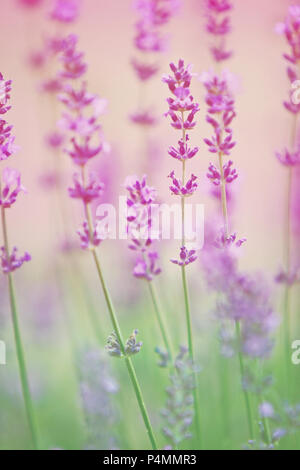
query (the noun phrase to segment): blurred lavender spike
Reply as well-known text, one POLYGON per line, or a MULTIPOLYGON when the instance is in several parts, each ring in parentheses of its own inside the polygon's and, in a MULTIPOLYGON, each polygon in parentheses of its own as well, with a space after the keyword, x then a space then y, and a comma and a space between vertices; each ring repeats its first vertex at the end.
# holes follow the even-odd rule
POLYGON ((80 379, 80 389, 83 409, 86 422, 87 437, 85 450, 111 450, 116 449, 117 440, 115 434, 115 425, 118 420, 118 414, 112 400, 112 395, 118 392, 119 386, 111 374, 108 363, 101 351, 95 348, 88 348, 80 354, 78 367, 80 379))

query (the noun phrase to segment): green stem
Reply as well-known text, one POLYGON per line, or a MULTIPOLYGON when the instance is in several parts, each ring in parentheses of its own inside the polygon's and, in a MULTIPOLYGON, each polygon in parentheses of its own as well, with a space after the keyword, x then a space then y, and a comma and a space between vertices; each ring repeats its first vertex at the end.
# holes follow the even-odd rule
MULTIPOLYGON (((18 318, 14 288, 13 278, 11 273, 8 273, 8 279, 9 293, 10 305, 14 334, 17 356, 23 396, 27 418, 32 439, 34 449, 37 450, 38 446, 37 430, 36 425, 32 400, 30 391, 27 371, 24 352, 22 342, 18 318)), ((3 236, 5 249, 7 258, 9 255, 9 248, 5 212, 5 210, 2 206, 1 212, 3 236)))
POLYGON ((194 354, 193 349, 194 351, 193 345, 192 326, 191 322, 190 307, 189 296, 186 275, 186 267, 184 264, 181 268, 182 276, 182 280, 184 295, 185 310, 186 316, 187 333, 188 337, 188 344, 190 357, 193 359, 194 354))
POLYGON ((226 238, 229 236, 229 227, 228 214, 227 203, 226 188, 226 184, 224 176, 223 163, 223 156, 222 152, 219 152, 218 157, 219 155, 219 165, 221 177, 221 194, 222 210, 224 222, 224 234, 226 238))
MULTIPOLYGON (((184 294, 185 309, 186 315, 186 319, 188 338, 189 356, 194 364, 194 354, 193 341, 191 320, 188 287, 186 277, 185 265, 183 265, 181 269, 182 271, 182 279, 184 294)), ((200 406, 198 392, 197 393, 198 385, 197 374, 195 370, 194 375, 195 388, 193 390, 195 420, 196 436, 199 447, 201 450, 201 441, 200 418, 200 406)))
MULTIPOLYGON (((182 283, 183 287, 185 308, 187 331, 188 338, 189 356, 194 364, 194 355, 193 340, 190 307, 188 287, 186 275, 186 266, 183 264, 181 268, 182 276, 182 283)), ((196 437, 200 449, 201 447, 200 417, 200 412, 199 399, 197 391, 198 386, 197 374, 195 370, 194 375, 194 379, 195 387, 193 391, 194 403, 196 437)), ((182 246, 185 246, 185 197, 183 196, 181 197, 182 227, 182 246)), ((186 184, 185 183, 185 160, 182 161, 182 185, 186 184)), ((182 134, 182 138, 184 143, 186 143, 186 131, 183 127, 182 134)), ((184 121, 184 111, 181 112, 182 124, 184 121)))
MULTIPOLYGON (((290 335, 290 286, 286 283, 284 294, 284 317, 283 321, 284 335, 284 342, 286 362, 286 383, 288 391, 290 390, 290 350, 291 346, 290 335)), ((291 207, 292 185, 292 178, 293 174, 291 168, 288 169, 287 198, 287 203, 286 226, 286 266, 287 274, 291 273, 290 272, 291 246, 291 207)))
POLYGON ((267 418, 265 416, 263 419, 262 417, 263 428, 264 426, 264 431, 268 446, 269 445, 271 444, 271 437, 269 423, 267 418))
MULTIPOLYGON (((269 423, 268 419, 266 417, 262 417, 262 422, 264 430, 264 433, 267 445, 270 445, 272 441, 271 436, 270 430, 269 423)), ((259 360, 258 363, 258 369, 259 373, 260 381, 262 381, 263 375, 263 364, 262 360, 259 360)), ((265 403, 264 402, 265 400, 263 392, 261 392, 258 397, 259 399, 258 407, 260 403, 265 403)))
MULTIPOLYGON (((138 403, 153 450, 157 450, 157 446, 156 441, 150 420, 148 415, 139 384, 131 359, 126 356, 124 343, 121 331, 108 289, 105 282, 101 268, 99 259, 96 251, 93 248, 92 253, 93 257, 106 302, 114 331, 117 336, 120 345, 121 351, 125 358, 126 365, 131 379, 138 403)), ((84 203, 84 209, 89 229, 90 236, 92 237, 93 231, 93 227, 91 211, 89 205, 84 203)), ((82 167, 82 176, 83 184, 85 187, 85 174, 84 167, 82 167)))
POLYGON ((219 374, 221 386, 220 385, 221 395, 221 404, 223 427, 223 434, 225 437, 226 444, 230 439, 231 430, 230 423, 230 401, 229 397, 230 393, 228 379, 228 358, 224 357, 219 351, 219 374))
MULTIPOLYGON (((284 316, 283 320, 284 334, 284 343, 286 362, 286 385, 289 392, 290 390, 290 349, 291 345, 290 336, 290 301, 291 287, 287 284, 285 285, 284 300, 284 316)), ((286 212, 286 220, 285 224, 286 232, 286 250, 285 257, 286 269, 288 276, 290 272, 291 250, 291 207, 292 191, 293 173, 293 169, 288 167, 287 189, 286 212)), ((292 149, 295 149, 297 142, 298 115, 294 115, 290 139, 290 144, 292 149)))
POLYGON ((158 449, 156 441, 152 427, 146 408, 143 398, 140 386, 136 375, 135 370, 130 357, 126 356, 124 343, 122 335, 120 328, 109 293, 102 272, 99 259, 95 250, 92 250, 92 254, 96 265, 97 271, 104 295, 109 312, 111 321, 115 332, 117 336, 120 346, 122 352, 125 357, 125 361, 128 371, 135 393, 142 416, 153 450, 157 450, 158 449))
MULTIPOLYGON (((247 417, 249 430, 250 438, 252 441, 254 438, 254 434, 252 420, 252 414, 251 410, 250 397, 248 391, 244 388, 242 383, 245 402, 247 417)), ((240 350, 238 354, 240 367, 241 380, 242 382, 245 374, 245 371, 242 352, 241 354, 240 350)), ((239 320, 235 322, 236 328, 236 334, 238 342, 238 347, 240 346, 241 340, 241 336, 239 320)))
POLYGON ((165 323, 165 321, 160 308, 159 305, 157 292, 155 286, 152 281, 147 281, 148 286, 154 309, 156 316, 160 329, 164 344, 169 356, 170 361, 172 362, 174 356, 172 347, 171 343, 165 323))

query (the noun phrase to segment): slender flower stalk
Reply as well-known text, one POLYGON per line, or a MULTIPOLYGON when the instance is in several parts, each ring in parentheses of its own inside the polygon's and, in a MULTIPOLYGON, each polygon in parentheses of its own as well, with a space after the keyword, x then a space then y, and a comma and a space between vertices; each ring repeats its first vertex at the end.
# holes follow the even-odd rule
MULTIPOLYGON (((21 176, 19 172, 10 168, 5 168, 2 173, 2 177, 0 180, 0 197, 1 219, 3 242, 0 253, 0 261, 3 274, 7 276, 8 280, 8 285, 10 305, 15 342, 22 391, 28 423, 34 449, 38 450, 38 438, 33 406, 29 383, 24 351, 19 323, 13 277, 12 273, 23 265, 24 262, 30 261, 31 257, 27 252, 22 256, 18 256, 16 246, 10 251, 8 232, 6 218, 6 211, 13 206, 17 199, 20 192, 25 190, 21 183, 21 176)), ((12 126, 8 126, 7 122, 3 118, 0 122, 0 160, 6 160, 15 152, 14 139, 11 135, 12 126)), ((0 72, 0 114, 4 115, 10 108, 9 104, 11 85, 11 81, 5 81, 0 72)))
POLYGON ((138 254, 133 272, 134 276, 147 282, 149 292, 163 341, 170 360, 173 360, 172 344, 170 340, 167 326, 159 303, 158 296, 154 283, 154 278, 161 273, 161 268, 158 266, 159 256, 157 251, 153 249, 153 237, 152 233, 154 205, 156 198, 156 190, 148 185, 145 176, 140 180, 136 177, 129 177, 126 179, 125 186, 128 192, 127 203, 127 231, 130 239, 129 248, 138 254))
MULTIPOLYGON (((210 50, 213 59, 218 73, 221 64, 232 56, 232 52, 227 50, 226 39, 231 30, 231 20, 228 14, 233 8, 232 3, 228 0, 206 0, 206 6, 207 18, 206 31, 213 39, 213 44, 210 50)), ((231 121, 235 115, 233 106, 234 102, 231 98, 228 86, 224 80, 220 90, 218 84, 219 79, 217 75, 213 78, 215 83, 211 83, 212 87, 207 88, 208 82, 206 82, 206 87, 208 92, 206 101, 209 107, 207 121, 214 127, 215 133, 215 143, 221 144, 224 133, 227 134, 227 138, 229 138, 231 131, 228 127, 231 121), (214 101, 214 91, 219 97, 214 101), (213 114, 216 119, 209 119, 213 114), (232 118, 227 122, 226 121, 229 116, 232 118), (223 106, 220 105, 223 100, 223 106), (216 106, 219 99, 218 107, 216 106), (213 89, 216 85, 216 90, 213 89)), ((209 170, 217 171, 219 175, 217 180, 213 179, 214 184, 220 184, 221 190, 221 203, 224 222, 224 232, 227 238, 230 234, 229 230, 228 207, 227 200, 226 183, 231 182, 226 175, 227 166, 223 164, 224 154, 230 154, 223 149, 221 145, 217 146, 209 145, 211 141, 205 140, 209 147, 209 151, 217 153, 218 157, 219 171, 211 164, 209 170)), ((227 145, 227 151, 231 149, 227 145)), ((232 165, 231 161, 226 165, 232 165)))
POLYGON ((234 181, 238 175, 236 169, 232 168, 233 163, 230 159, 227 163, 224 163, 224 156, 229 156, 235 143, 232 139, 232 129, 229 127, 236 115, 234 107, 234 100, 230 91, 226 78, 219 78, 215 75, 208 74, 203 77, 204 85, 207 91, 206 99, 206 103, 208 107, 208 114, 206 120, 212 126, 214 134, 210 139, 204 139, 209 151, 217 155, 219 167, 218 170, 213 163, 210 163, 207 176, 215 186, 221 186, 221 203, 223 219, 223 228, 226 239, 230 237, 228 213, 227 194, 226 186, 234 181))
POLYGON ((228 12, 232 10, 233 6, 229 0, 206 0, 206 7, 207 19, 206 30, 208 34, 210 34, 213 39, 213 43, 210 49, 213 59, 217 65, 228 59, 232 56, 232 52, 227 50, 226 37, 231 31, 230 17, 228 16, 228 12))
MULTIPOLYGON (((186 246, 185 225, 185 198, 193 195, 197 188, 196 177, 193 175, 186 181, 186 161, 196 155, 198 151, 198 147, 192 148, 189 147, 189 138, 187 131, 192 129, 196 126, 195 116, 199 109, 199 105, 195 102, 190 92, 190 86, 192 78, 191 65, 185 67, 184 62, 181 58, 177 65, 171 63, 170 68, 173 75, 164 76, 163 80, 167 85, 174 97, 166 99, 170 110, 165 114, 171 118, 171 126, 182 133, 177 148, 170 147, 169 152, 170 156, 181 161, 182 167, 181 179, 176 178, 175 172, 170 173, 170 177, 172 181, 171 192, 181 198, 182 234, 181 246, 179 260, 175 259, 170 260, 181 267, 182 282, 184 298, 189 354, 190 360, 195 361, 189 295, 186 271, 186 266, 197 259, 195 250, 188 250, 186 246)), ((197 386, 193 390, 195 414, 195 420, 197 443, 201 447, 199 401, 197 386)), ((196 375, 195 382, 197 384, 196 375)))
POLYGON ((253 439, 254 431, 254 425, 250 394, 251 390, 247 385, 246 377, 250 373, 243 358, 258 359, 264 359, 269 357, 273 347, 272 335, 279 322, 270 303, 270 289, 259 272, 253 275, 241 272, 238 268, 237 252, 245 240, 238 240, 233 235, 230 240, 226 239, 222 231, 221 237, 217 238, 214 243, 208 244, 202 255, 202 262, 208 285, 220 294, 216 308, 216 314, 221 322, 222 353, 228 357, 233 356, 237 352, 245 404, 246 415, 251 439, 253 439))
MULTIPOLYGON (((250 396, 247 390, 243 386, 243 390, 244 396, 247 415, 249 434, 251 440, 255 439, 254 438, 254 434, 253 423, 251 405, 250 396)), ((238 354, 240 369, 241 378, 243 379, 245 376, 245 370, 243 356, 243 355, 239 348, 238 354)), ((239 342, 240 344, 241 342, 240 322, 237 319, 235 323, 236 327, 236 335, 239 342)))
MULTIPOLYGON (((207 176, 214 185, 220 187, 220 195, 223 220, 223 227, 222 244, 224 249, 229 242, 229 245, 235 236, 230 234, 230 228, 228 212, 227 191, 227 185, 233 182, 238 176, 237 170, 233 166, 232 159, 224 163, 224 157, 229 156, 235 143, 232 139, 232 129, 229 127, 236 115, 234 99, 230 90, 230 85, 227 78, 224 73, 218 75, 208 74, 203 79, 204 85, 207 91, 206 102, 208 109, 207 122, 213 127, 214 135, 209 139, 204 139, 210 152, 216 154, 218 158, 218 168, 212 163, 210 163, 207 176)), ((215 40, 215 43, 211 49, 212 56, 216 65, 217 72, 219 71, 220 65, 223 61, 227 60, 232 56, 232 52, 226 51, 226 38, 231 30, 230 17, 226 15, 232 10, 233 6, 231 2, 227 0, 206 0, 208 14, 207 31, 215 40)), ((254 435, 250 395, 242 383, 250 438, 253 439, 254 435)), ((242 352, 239 347, 238 352, 241 380, 243 382, 245 371, 242 352)), ((236 338, 239 346, 241 343, 240 321, 236 319, 235 324, 236 338)))
POLYGON ((289 97, 284 103, 284 108, 292 114, 292 126, 290 142, 290 149, 287 148, 280 152, 276 152, 276 155, 281 164, 287 168, 287 186, 286 201, 285 230, 285 244, 286 248, 285 255, 285 276, 277 276, 277 281, 284 283, 284 335, 287 377, 287 386, 289 389, 290 381, 290 337, 291 333, 290 328, 290 311, 291 289, 293 283, 289 282, 296 269, 291 263, 292 245, 292 228, 291 230, 292 215, 291 211, 292 199, 293 178, 295 169, 300 163, 300 152, 298 130, 298 124, 300 109, 300 104, 297 91, 294 85, 298 85, 300 76, 300 55, 299 51, 300 37, 300 9, 299 5, 291 5, 288 10, 288 14, 284 22, 277 25, 275 30, 279 33, 284 35, 290 49, 288 54, 283 55, 287 63, 287 75, 291 85, 289 97))
POLYGON ((81 247, 90 251, 93 258, 113 328, 113 333, 110 340, 118 348, 118 354, 111 353, 124 359, 134 390, 142 417, 153 449, 157 449, 155 437, 132 361, 130 356, 139 351, 141 344, 135 345, 135 333, 129 338, 125 345, 117 317, 104 277, 98 253, 96 249, 107 236, 107 231, 100 223, 96 225, 93 220, 93 216, 90 204, 100 198, 104 186, 98 180, 97 175, 91 173, 88 180, 86 173, 86 166, 89 161, 101 153, 104 147, 101 131, 98 119, 103 112, 102 100, 97 96, 88 93, 85 81, 79 88, 75 87, 76 80, 82 78, 88 68, 84 60, 84 54, 77 51, 77 37, 71 35, 68 39, 68 46, 64 51, 62 58, 63 68, 60 75, 68 80, 60 97, 61 102, 66 106, 67 111, 64 115, 68 128, 74 134, 70 141, 70 147, 66 149, 73 162, 79 168, 80 172, 73 176, 74 187, 69 188, 69 196, 82 201, 85 217, 82 227, 78 232, 81 242, 81 247), (92 116, 86 112, 92 108, 92 116))
POLYGON ((168 442, 168 446, 164 450, 179 449, 180 444, 187 439, 192 439, 192 434, 190 431, 194 416, 193 401, 193 391, 195 388, 195 373, 197 373, 194 363, 188 354, 188 348, 184 347, 180 347, 179 353, 174 360, 174 368, 170 375, 170 384, 166 390, 167 398, 165 407, 161 412, 165 422, 165 426, 163 428, 163 432, 168 442))
POLYGON ((139 107, 130 117, 131 121, 135 124, 148 128, 154 126, 157 122, 157 118, 151 109, 147 109, 144 101, 145 93, 145 84, 149 82, 159 71, 159 65, 157 57, 165 51, 167 43, 163 28, 172 18, 176 14, 181 0, 135 0, 134 4, 138 14, 139 18, 135 25, 135 29, 136 33, 134 38, 135 56, 131 62, 132 67, 140 83, 140 98, 139 107))

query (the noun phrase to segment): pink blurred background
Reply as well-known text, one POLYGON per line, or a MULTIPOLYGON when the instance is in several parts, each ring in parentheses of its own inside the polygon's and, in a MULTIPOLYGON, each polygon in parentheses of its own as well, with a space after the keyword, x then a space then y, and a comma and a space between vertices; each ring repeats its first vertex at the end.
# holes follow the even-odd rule
MULTIPOLYGON (((288 86, 282 54, 285 49, 284 40, 274 32, 275 24, 285 16, 289 2, 284 0, 236 0, 232 17, 233 31, 228 44, 234 51, 234 56, 225 67, 238 76, 236 103, 238 115, 234 125, 234 133, 237 143, 232 156, 240 175, 236 188, 236 208, 234 227, 239 236, 248 238, 241 263, 248 268, 265 268, 270 274, 276 271, 283 258, 283 228, 287 175, 285 169, 275 160, 274 151, 288 144, 291 124, 290 115, 283 109, 282 102, 286 95, 288 86)), ((27 64, 28 53, 40 47, 43 35, 56 27, 46 19, 50 1, 42 1, 41 6, 33 9, 22 8, 18 0, 1 0, 0 30, 1 40, 1 71, 5 77, 13 80, 12 109, 7 118, 15 127, 16 140, 21 150, 9 163, 22 171, 24 184, 29 191, 9 214, 10 233, 14 243, 32 253, 35 275, 43 273, 51 259, 58 221, 56 203, 53 194, 43 190, 39 181, 41 175, 55 164, 54 158, 61 158, 65 169, 66 181, 70 183, 72 172, 66 155, 54 156, 44 146, 44 136, 52 127, 59 113, 37 89, 41 78, 27 64)), ((146 159, 141 148, 141 130, 129 121, 128 116, 137 106, 140 86, 130 66, 130 60, 134 54, 133 39, 136 16, 131 0, 82 0, 82 8, 79 20, 74 24, 63 29, 67 32, 73 32, 79 35, 79 49, 84 51, 89 65, 88 78, 90 90, 108 99, 108 112, 102 119, 105 136, 112 146, 112 154, 101 157, 110 161, 110 170, 116 173, 115 191, 122 193, 121 185, 126 175, 143 173, 146 159)), ((210 41, 204 29, 203 2, 199 0, 183 0, 180 12, 167 28, 170 42, 169 51, 161 57, 161 74, 168 72, 168 63, 181 57, 194 65, 194 71, 200 74, 213 66, 208 50, 210 41)), ((150 182, 158 186, 161 198, 170 201, 167 176, 175 163, 167 156, 167 147, 176 143, 177 136, 163 117, 166 106, 167 89, 158 76, 146 85, 146 100, 161 117, 159 124, 146 135, 151 142, 159 142, 146 165, 154 176, 150 182)), ((195 79, 191 89, 201 108, 196 129, 193 135, 193 144, 200 145, 199 157, 190 165, 200 179, 200 189, 197 202, 204 202, 207 215, 211 209, 206 172, 211 157, 202 141, 210 132, 205 122, 204 90, 201 82, 195 79)), ((66 205, 75 210, 75 205, 65 192, 66 205)), ((27 266, 24 272, 32 272, 27 266)))

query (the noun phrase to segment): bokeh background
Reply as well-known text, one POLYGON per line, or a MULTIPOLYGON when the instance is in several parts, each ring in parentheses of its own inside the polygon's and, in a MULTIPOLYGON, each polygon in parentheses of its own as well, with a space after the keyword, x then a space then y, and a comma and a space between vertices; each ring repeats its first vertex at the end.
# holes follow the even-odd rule
MULTIPOLYGON (((104 344, 111 329, 91 261, 85 253, 77 252, 69 264, 60 249, 65 228, 72 239, 81 218, 77 204, 68 198, 67 189, 72 177, 72 171, 67 155, 55 153, 45 145, 45 137, 59 116, 59 108, 38 90, 43 76, 28 64, 29 53, 40 48, 44 35, 54 33, 56 26, 47 19, 49 0, 43 0, 37 8, 24 8, 18 0, 0 0, 1 73, 13 81, 12 106, 8 119, 12 123, 20 150, 10 163, 21 171, 28 192, 8 215, 10 239, 23 250, 29 250, 33 258, 16 276, 18 301, 33 390, 44 447, 83 448, 84 436, 77 383, 77 358, 82 348, 104 344), (59 198, 45 185, 45 175, 58 165, 63 172, 66 189, 59 198)), ((238 115, 233 126, 237 144, 231 154, 240 175, 235 188, 234 230, 247 239, 240 261, 242 267, 250 271, 263 270, 271 280, 283 261, 284 247, 284 215, 286 200, 286 172, 274 156, 274 151, 283 147, 289 139, 291 122, 282 105, 288 89, 282 53, 286 50, 283 39, 274 32, 275 25, 285 17, 289 2, 284 0, 236 0, 232 17, 233 31, 228 41, 235 54, 225 67, 236 75, 236 106, 238 115)), ((113 203, 124 191, 122 184, 127 175, 149 173, 150 183, 157 187, 161 200, 171 202, 167 177, 175 164, 167 155, 168 146, 176 143, 177 137, 165 118, 167 90, 159 77, 168 72, 168 63, 181 57, 193 65, 198 75, 212 68, 202 0, 183 0, 179 14, 168 24, 169 48, 160 58, 161 73, 145 87, 143 98, 160 116, 158 125, 146 132, 129 120, 129 115, 136 109, 141 90, 130 64, 134 52, 133 41, 136 13, 130 0, 82 0, 81 12, 77 23, 63 27, 65 32, 75 32, 79 38, 79 49, 84 51, 89 65, 87 76, 90 91, 108 99, 108 111, 102 120, 105 137, 111 147, 111 153, 102 155, 99 170, 107 181, 105 200, 113 203)), ((126 335, 137 327, 144 343, 144 353, 135 359, 155 427, 160 427, 159 408, 165 399, 160 385, 168 380, 165 374, 151 366, 156 359, 153 351, 159 339, 145 287, 131 275, 133 260, 124 241, 108 241, 101 249, 102 262, 126 335)), ((195 263, 191 270, 193 314, 198 350, 203 368, 203 393, 209 392, 215 401, 205 407, 203 420, 207 423, 216 420, 216 427, 207 426, 206 443, 208 448, 226 447, 216 409, 223 394, 218 385, 217 358, 217 340, 212 338, 216 321, 210 316, 211 302, 204 289, 199 266, 195 263)), ((17 373, 4 278, 0 279, 0 338, 7 342, 8 365, 0 368, 0 429, 0 448, 27 448, 28 442, 17 373)), ((128 391, 126 374, 118 363, 113 363, 113 373, 120 386, 114 406, 117 414, 116 434, 121 435, 120 447, 143 448, 147 442, 135 413, 134 396, 128 391)), ((167 260, 175 254, 176 244, 163 242, 161 251, 163 272, 159 286, 162 302, 174 328, 173 333, 179 342, 185 342, 184 329, 175 328, 182 315, 179 271, 167 260)), ((204 204, 207 217, 215 207, 210 197, 206 174, 208 163, 211 159, 203 142, 210 132, 205 120, 204 87, 196 77, 192 86, 193 95, 201 103, 193 143, 200 146, 200 152, 190 166, 201 182, 196 201, 204 204)), ((236 404, 232 413, 231 430, 235 447, 240 447, 240 416, 237 410, 241 403, 238 380, 233 374, 232 395, 236 404)), ((297 214, 295 208, 294 229, 294 257, 299 256, 297 214)), ((280 310, 280 293, 274 292, 274 302, 280 310)), ((293 315, 298 317, 299 305, 295 297, 293 315)), ((297 208, 297 185, 295 180, 294 199, 297 208)))

